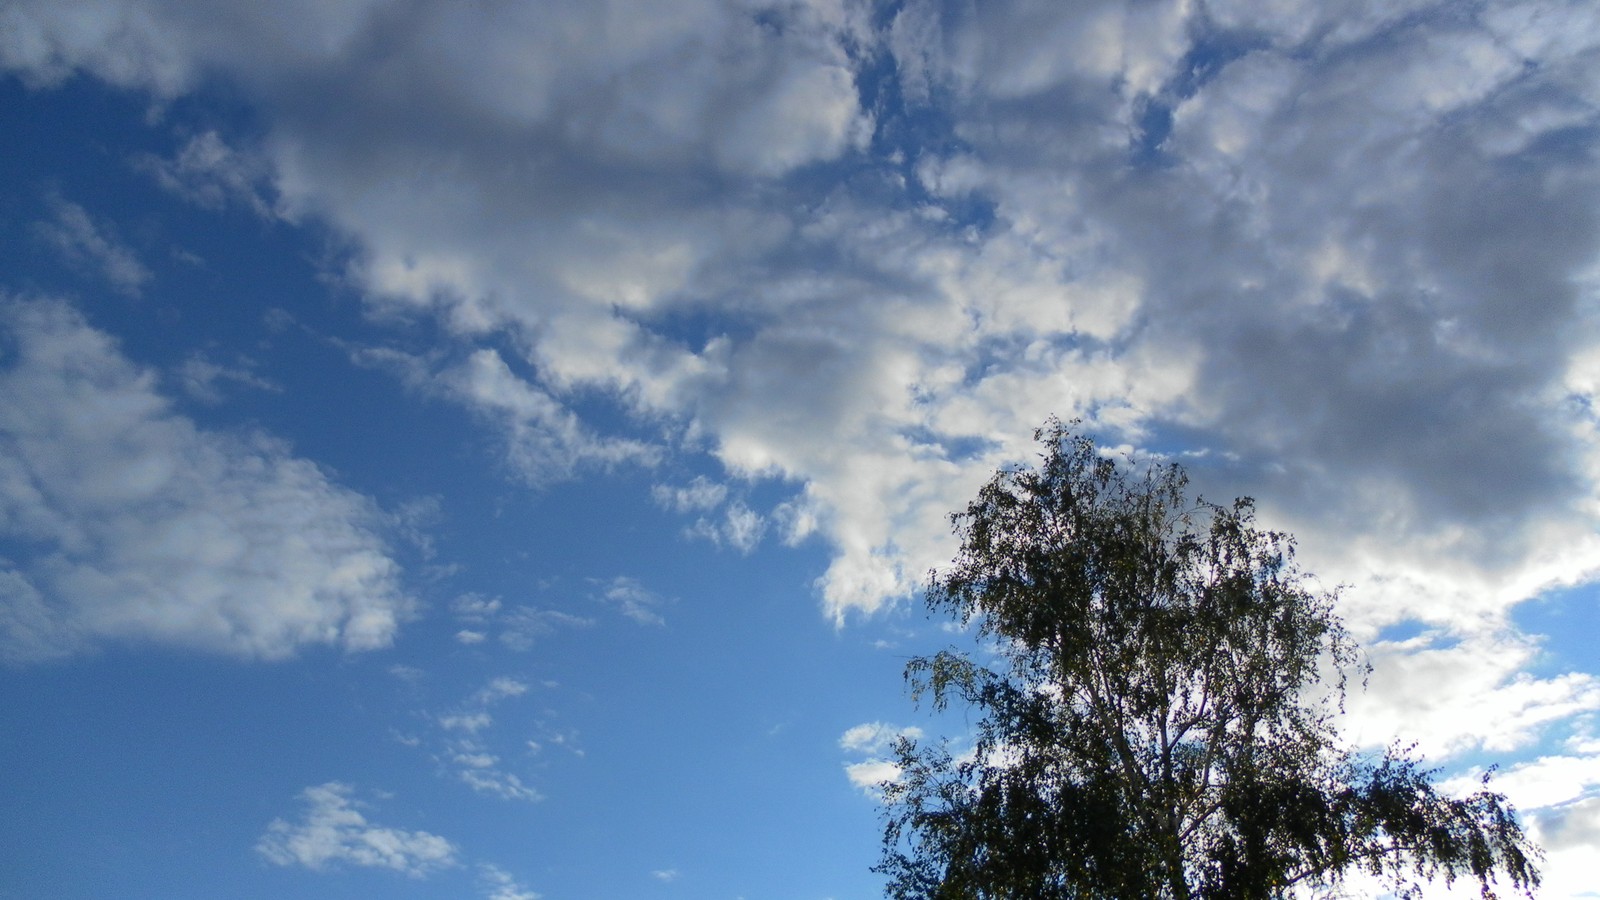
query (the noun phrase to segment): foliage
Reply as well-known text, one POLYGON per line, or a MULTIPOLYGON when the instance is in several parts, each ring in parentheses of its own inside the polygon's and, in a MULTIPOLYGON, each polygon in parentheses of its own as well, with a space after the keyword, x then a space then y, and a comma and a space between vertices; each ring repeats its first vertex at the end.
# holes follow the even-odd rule
POLYGON ((1177 465, 1124 468, 1054 421, 1037 435, 1045 448, 1040 468, 1001 470, 953 521, 963 545, 950 569, 932 575, 928 606, 977 628, 1003 664, 998 672, 952 650, 911 661, 906 672, 912 695, 942 710, 954 700, 982 711, 973 752, 954 759, 946 747, 902 740, 896 749, 901 777, 885 785, 887 820, 882 871, 893 898, 1168 898, 1278 898, 1337 888, 1355 871, 1381 876, 1404 896, 1419 892, 1418 880, 1472 878, 1488 898, 1499 876, 1529 896, 1538 881, 1533 849, 1504 798, 1486 789, 1464 800, 1445 796, 1404 749, 1369 757, 1341 748, 1332 722, 1359 654, 1334 611, 1337 592, 1317 591, 1295 564, 1292 537, 1256 528, 1249 498, 1225 507, 1187 498, 1187 476, 1177 465))

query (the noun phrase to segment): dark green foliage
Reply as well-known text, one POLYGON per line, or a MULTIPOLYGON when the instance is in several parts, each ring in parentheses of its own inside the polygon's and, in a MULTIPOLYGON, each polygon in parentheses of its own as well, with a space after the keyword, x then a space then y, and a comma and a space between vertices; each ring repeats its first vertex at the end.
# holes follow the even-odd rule
POLYGON ((963 547, 950 569, 932 576, 927 602, 993 642, 1006 666, 995 672, 954 651, 911 661, 906 672, 913 696, 943 708, 953 701, 981 710, 975 752, 955 760, 944 747, 902 741, 896 749, 902 777, 885 787, 888 813, 882 871, 893 898, 1074 898, 1252 900, 1338 886, 1346 875, 1363 870, 1383 877, 1397 892, 1416 893, 1416 880, 1473 878, 1488 898, 1497 877, 1529 896, 1538 879, 1532 849, 1504 798, 1486 790, 1462 801, 1445 797, 1402 749, 1369 758, 1340 748, 1331 719, 1358 653, 1333 610, 1336 593, 1315 591, 1294 564, 1292 538, 1256 528, 1248 498, 1227 507, 1190 500, 1180 466, 1150 467, 1137 474, 1101 456, 1091 442, 1054 423, 1039 434, 1045 450, 1041 468, 1000 471, 954 521, 963 547))

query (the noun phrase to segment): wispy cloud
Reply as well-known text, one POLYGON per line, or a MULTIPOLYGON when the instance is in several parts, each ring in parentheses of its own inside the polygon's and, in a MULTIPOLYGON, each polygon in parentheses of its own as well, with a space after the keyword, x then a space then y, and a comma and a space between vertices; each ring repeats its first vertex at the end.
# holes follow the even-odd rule
MULTIPOLYGON (((503 741, 497 741, 493 733, 496 724, 494 708, 506 701, 525 696, 532 688, 527 682, 510 676, 498 676, 491 679, 456 707, 426 716, 437 727, 426 739, 426 746, 440 766, 453 777, 476 792, 510 800, 533 802, 543 799, 543 795, 509 767, 504 758, 503 741)), ((480 598, 470 597, 457 599, 456 609, 498 607, 480 598)), ((410 736, 403 741, 413 746, 425 746, 424 737, 410 736)), ((523 752, 537 752, 525 747, 523 752)))
POLYGON ((604 604, 615 607, 623 616, 641 625, 661 626, 667 624, 658 609, 665 603, 663 598, 647 588, 637 579, 626 576, 617 576, 602 584, 602 588, 596 599, 604 604))
POLYGON ((727 486, 712 481, 703 476, 696 476, 686 484, 679 486, 657 484, 652 487, 652 495, 658 503, 667 508, 679 512, 702 512, 714 509, 721 505, 727 496, 727 486))
POLYGON ((525 888, 508 872, 498 866, 483 863, 480 867, 480 878, 486 891, 484 894, 485 900, 540 900, 541 895, 525 888))
POLYGON ((118 238, 110 226, 95 219, 81 205, 52 196, 49 201, 51 218, 34 223, 33 232, 71 265, 93 276, 103 279, 118 291, 133 296, 139 295, 153 275, 132 250, 118 238))
POLYGON ((370 823, 353 797, 353 787, 344 783, 331 782, 304 790, 301 795, 306 807, 299 821, 273 820, 255 849, 270 862, 282 866, 299 865, 318 871, 338 864, 394 870, 416 878, 440 869, 457 865, 458 848, 445 838, 423 831, 408 831, 370 823))
POLYGON ((203 354, 196 353, 187 358, 176 372, 177 379, 184 392, 197 401, 214 405, 224 401, 223 383, 274 393, 282 393, 281 386, 256 374, 254 361, 242 358, 232 365, 219 364, 203 354))
POLYGON ((462 627, 456 634, 456 641, 469 646, 483 643, 493 636, 504 646, 516 651, 525 652, 533 648, 539 640, 562 630, 588 628, 595 624, 594 620, 559 610, 520 605, 507 607, 499 597, 486 597, 476 594, 465 594, 452 601, 451 609, 462 627))
POLYGON ((191 137, 172 159, 164 159, 150 154, 139 157, 138 166, 153 176, 160 185, 191 202, 210 209, 219 209, 231 203, 241 203, 264 217, 273 213, 273 205, 265 197, 271 169, 264 159, 254 154, 242 153, 229 146, 215 130, 207 130, 191 137))

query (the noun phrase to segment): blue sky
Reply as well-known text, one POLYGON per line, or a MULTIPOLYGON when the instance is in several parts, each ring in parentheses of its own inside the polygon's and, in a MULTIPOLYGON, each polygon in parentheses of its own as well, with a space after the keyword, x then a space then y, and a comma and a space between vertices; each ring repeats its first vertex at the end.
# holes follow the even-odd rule
POLYGON ((1598 896, 1586 862, 1600 849, 1600 663, 1594 651, 1600 527, 1600 15, 1587 3, 1084 2, 1070 4, 721 0, 507 4, 346 0, 260 4, 166 0, 12 0, 0 16, 0 713, 1 897, 838 898, 877 896, 878 811, 870 788, 895 733, 962 734, 966 720, 929 721, 900 692, 904 659, 958 640, 917 608, 920 579, 954 551, 947 519, 997 467, 1032 457, 1031 432, 1051 415, 1078 419, 1103 445, 1185 462, 1206 497, 1254 496, 1267 523, 1298 534, 1304 566, 1344 590, 1341 610, 1376 666, 1344 725, 1363 747, 1413 739, 1454 785, 1490 765, 1548 851, 1546 898, 1598 896))

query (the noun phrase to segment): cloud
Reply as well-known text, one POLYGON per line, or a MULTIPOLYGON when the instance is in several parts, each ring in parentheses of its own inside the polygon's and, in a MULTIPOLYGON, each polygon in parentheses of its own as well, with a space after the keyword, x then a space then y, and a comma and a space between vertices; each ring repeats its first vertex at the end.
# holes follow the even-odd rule
POLYGON ((652 485, 652 495, 656 502, 666 508, 678 512, 705 512, 716 508, 722 504, 728 494, 726 486, 711 481, 703 476, 695 476, 688 484, 678 487, 662 484, 652 485))
POLYGON ((758 546, 767 529, 767 519, 738 500, 728 503, 720 520, 700 517, 686 533, 691 536, 705 539, 720 547, 730 547, 743 554, 749 554, 758 546))
POLYGON ((283 388, 279 385, 254 373, 255 363, 248 359, 240 359, 236 365, 226 366, 214 362, 202 354, 197 353, 187 358, 177 372, 177 380, 186 394, 199 402, 215 405, 223 402, 224 395, 219 383, 224 382, 243 387, 275 393, 281 393, 283 388))
POLYGON ((605 583, 597 599, 604 604, 616 607, 624 616, 641 625, 665 626, 665 620, 657 610, 665 601, 658 595, 644 587, 637 579, 625 576, 618 576, 605 583))
POLYGON ((863 760, 845 764, 846 777, 852 785, 870 797, 878 798, 883 784, 899 781, 901 770, 897 763, 882 757, 892 750, 897 741, 904 739, 916 740, 923 736, 922 729, 913 726, 899 727, 880 722, 869 722, 850 727, 839 739, 840 748, 850 754, 869 757, 863 760))
POLYGON ((273 206, 264 195, 271 170, 258 154, 242 153, 229 146, 215 130, 208 130, 190 138, 172 160, 149 155, 138 158, 138 166, 149 174, 164 188, 196 205, 215 210, 234 203, 242 203, 261 216, 273 215, 273 206))
POLYGON ((543 799, 543 794, 524 783, 518 775, 497 768, 498 757, 476 755, 458 756, 454 761, 463 765, 458 771, 459 779, 477 792, 491 794, 502 799, 535 802, 543 799))
POLYGON ((529 690, 529 685, 514 678, 502 676, 493 679, 473 697, 473 703, 486 706, 503 699, 521 696, 529 690))
MULTIPOLYGON (((1515 765, 1495 774, 1491 783, 1493 789, 1503 794, 1522 811, 1545 810, 1559 811, 1575 803, 1596 797, 1600 792, 1600 754, 1586 753, 1543 756, 1515 765)), ((1477 786, 1481 771, 1470 771, 1463 776, 1450 782, 1447 786, 1465 794, 1477 786)))
POLYGON ((480 877, 486 892, 484 894, 485 900, 539 900, 543 896, 525 888, 508 872, 493 864, 481 864, 479 868, 480 877))
POLYGON ((299 865, 318 871, 339 864, 388 869, 419 878, 439 869, 457 866, 458 848, 445 838, 423 831, 408 831, 380 826, 369 822, 361 811, 362 805, 351 799, 354 788, 336 781, 303 790, 301 796, 307 807, 298 823, 277 819, 271 823, 255 849, 271 863, 282 866, 299 865))
MULTIPOLYGON (((543 795, 506 766, 492 733, 495 725, 495 714, 490 710, 499 704, 526 695, 532 688, 527 682, 508 676, 497 676, 467 697, 461 705, 452 709, 427 716, 438 728, 429 743, 435 760, 456 779, 476 792, 496 796, 503 799, 536 802, 543 799, 543 795)), ((498 610, 498 603, 475 595, 465 595, 451 604, 457 611, 479 609, 498 610)), ((419 737, 410 743, 419 747, 424 742, 419 737)))
POLYGON ((494 634, 502 645, 519 652, 531 650, 538 640, 563 629, 592 627, 594 620, 555 610, 522 605, 506 608, 501 598, 469 593, 455 598, 449 605, 458 622, 466 626, 454 635, 459 643, 470 646, 484 643, 494 634))
MULTIPOLYGON (((1174 439, 1209 453, 1196 475, 1212 494, 1254 493, 1288 526, 1374 549, 1330 575, 1363 585, 1424 550, 1441 566, 1474 559, 1489 577, 1526 571, 1553 522, 1563 537, 1591 532, 1595 512, 1572 502, 1595 485, 1593 429, 1570 428, 1571 401, 1591 396, 1571 367, 1597 340, 1580 302, 1599 237, 1597 165, 1580 150, 1595 117, 1589 11, 1568 3, 1493 4, 1453 17, 1285 2, 1258 16, 1235 4, 984 4, 982 10, 912 1, 878 24, 866 4, 674 4, 670 12, 621 4, 469 12, 432 1, 376 18, 365 1, 198 18, 191 6, 146 0, 73 17, 42 1, 12 4, 1 60, 41 81, 78 69, 164 94, 186 89, 202 71, 226 72, 269 113, 256 155, 282 210, 323 218, 359 249, 349 274, 385 313, 437 314, 472 350, 425 379, 494 422, 513 470, 538 485, 590 466, 650 464, 664 448, 636 437, 602 434, 572 408, 572 397, 599 390, 649 424, 708 447, 734 474, 783 477, 835 558, 818 585, 834 618, 903 598, 952 548, 943 520, 996 465, 1027 456, 1026 434, 1049 414, 1079 415, 1110 440, 1161 448, 1174 439), (325 29, 302 47, 284 24, 298 14, 325 29)), ((239 171, 224 137, 205 131, 179 154, 194 172, 239 171)), ((752 546, 755 519, 745 515, 703 527, 737 549, 752 546)), ((1549 576, 1573 579, 1600 569, 1600 548, 1588 547, 1549 576)))
POLYGON ((710 481, 703 476, 697 476, 686 485, 679 487, 657 484, 652 487, 652 497, 663 507, 681 513, 691 512, 702 513, 686 531, 687 535, 707 540, 720 547, 730 547, 745 555, 756 549, 767 530, 769 520, 738 499, 728 500, 728 486, 710 481), (720 508, 722 514, 716 518, 710 515, 720 508))
POLYGON ((1600 797, 1591 794, 1580 799, 1536 812, 1530 816, 1530 835, 1545 851, 1541 894, 1553 897, 1591 898, 1598 896, 1593 880, 1593 861, 1600 848, 1600 797))
POLYGON ((0 527, 13 548, 0 566, 0 656, 10 663, 29 662, 84 651, 106 641, 149 641, 261 659, 283 658, 305 645, 335 645, 352 652, 387 646, 415 607, 400 585, 400 570, 382 539, 386 517, 370 500, 335 484, 324 471, 269 437, 208 432, 176 413, 154 387, 154 376, 125 359, 110 338, 89 326, 75 311, 58 302, 5 300, 0 306, 0 326, 8 343, 0 365, 0 527))
POLYGON ((507 461, 524 480, 536 486, 572 477, 579 466, 587 464, 608 467, 626 463, 649 463, 656 459, 659 451, 637 441, 597 437, 581 424, 577 416, 562 406, 554 397, 513 373, 498 352, 486 349, 475 352, 464 364, 443 374, 443 381, 464 401, 490 418, 502 433, 507 461))
POLYGON ((853 786, 872 796, 876 796, 877 791, 886 783, 896 782, 901 778, 902 771, 898 764, 888 760, 874 758, 860 762, 847 764, 845 770, 848 779, 853 786))
POLYGON ((1367 648, 1374 667, 1369 689, 1348 698, 1350 735, 1356 742, 1376 747, 1398 740, 1416 741, 1420 752, 1437 760, 1478 749, 1502 754, 1533 745, 1550 725, 1600 709, 1600 678, 1588 673, 1570 672, 1543 678, 1524 671, 1537 657, 1537 645, 1523 636, 1501 632, 1454 640, 1435 632, 1408 640, 1377 642, 1367 648))
POLYGON ((52 218, 33 223, 33 233, 50 246, 71 266, 105 281, 121 293, 137 297, 152 275, 131 248, 122 243, 107 224, 97 221, 80 205, 52 196, 48 204, 52 213, 52 218))
POLYGON ((922 729, 915 727, 899 727, 880 722, 871 722, 854 726, 846 731, 839 740, 840 747, 847 751, 866 753, 883 753, 892 747, 896 741, 902 738, 916 739, 922 737, 922 729))

